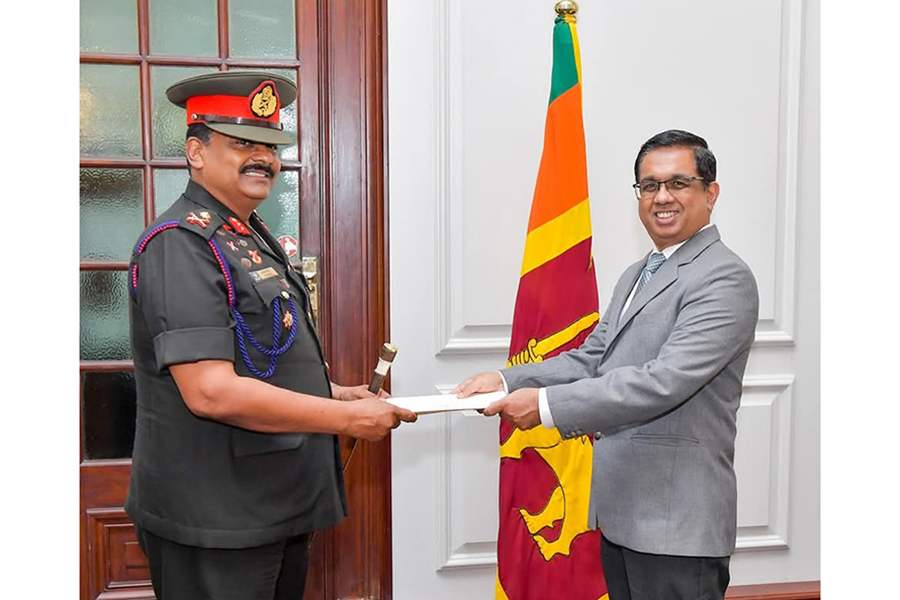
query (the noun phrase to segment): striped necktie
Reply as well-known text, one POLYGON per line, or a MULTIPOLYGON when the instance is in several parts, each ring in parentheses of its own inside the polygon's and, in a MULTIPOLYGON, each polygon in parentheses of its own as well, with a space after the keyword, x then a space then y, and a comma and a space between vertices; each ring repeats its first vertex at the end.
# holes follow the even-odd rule
POLYGON ((643 270, 634 295, 635 297, 639 294, 641 290, 654 274, 662 265, 666 260, 664 253, 654 252, 648 258, 647 264, 643 270))

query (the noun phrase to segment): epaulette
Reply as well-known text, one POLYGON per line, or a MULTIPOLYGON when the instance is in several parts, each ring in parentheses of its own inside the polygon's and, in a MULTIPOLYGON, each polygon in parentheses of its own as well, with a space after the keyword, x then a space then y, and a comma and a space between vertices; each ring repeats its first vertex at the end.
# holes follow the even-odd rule
POLYGON ((132 259, 129 268, 130 279, 132 293, 137 293, 138 275, 138 257, 143 253, 147 246, 157 235, 169 229, 180 228, 190 231, 202 237, 212 249, 220 268, 225 276, 228 289, 229 306, 234 305, 234 293, 232 281, 223 256, 218 246, 212 238, 216 231, 226 223, 219 215, 204 210, 202 211, 190 211, 178 220, 162 221, 149 228, 139 240, 133 251, 132 259))
POLYGON ((177 222, 179 227, 194 232, 207 240, 211 239, 215 232, 225 224, 224 219, 217 214, 205 210, 203 211, 192 211, 185 215, 177 222))

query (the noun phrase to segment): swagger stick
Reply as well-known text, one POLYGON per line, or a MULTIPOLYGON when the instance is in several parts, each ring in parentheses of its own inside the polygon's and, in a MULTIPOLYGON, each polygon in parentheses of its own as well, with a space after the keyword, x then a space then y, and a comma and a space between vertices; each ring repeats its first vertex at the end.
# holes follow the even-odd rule
MULTIPOLYGON (((375 394, 380 390, 392 363, 398 351, 397 347, 389 343, 384 343, 380 352, 378 363, 374 371, 372 380, 368 388, 369 392, 375 394)), ((346 471, 358 444, 359 439, 353 439, 351 447, 347 459, 344 463, 342 471, 346 471)))
MULTIPOLYGON (((398 348, 390 343, 384 343, 380 352, 378 364, 374 370, 373 377, 368 389, 370 393, 377 394, 381 387, 393 361, 397 354, 398 348)), ((345 472, 357 447, 359 440, 354 438, 347 458, 342 467, 342 473, 345 472)), ((312 547, 318 531, 313 531, 308 542, 308 547, 312 547)))
POLYGON ((372 380, 368 388, 369 392, 374 394, 378 393, 397 353, 398 349, 393 345, 389 343, 384 343, 379 356, 379 361, 374 371, 372 380))

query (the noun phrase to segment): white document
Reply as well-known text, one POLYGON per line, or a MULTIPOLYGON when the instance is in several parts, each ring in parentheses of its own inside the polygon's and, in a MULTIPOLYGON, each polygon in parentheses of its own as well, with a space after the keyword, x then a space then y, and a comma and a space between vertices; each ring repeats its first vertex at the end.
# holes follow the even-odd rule
POLYGON ((493 402, 502 398, 506 395, 503 391, 488 393, 476 394, 464 399, 460 399, 454 394, 444 394, 425 396, 401 397, 390 397, 387 401, 399 407, 408 409, 418 414, 424 414, 449 411, 472 410, 478 410, 483 409, 493 402))

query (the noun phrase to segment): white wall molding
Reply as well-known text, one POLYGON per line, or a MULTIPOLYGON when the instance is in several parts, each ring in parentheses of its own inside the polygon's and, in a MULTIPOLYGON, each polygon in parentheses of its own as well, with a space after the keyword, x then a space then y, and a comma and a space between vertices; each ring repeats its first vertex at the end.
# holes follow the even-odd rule
POLYGON ((481 543, 469 543, 465 544, 452 553, 448 555, 438 569, 438 571, 447 571, 471 569, 486 568, 495 568, 497 564, 497 555, 496 542, 490 543, 483 542, 481 543))
POLYGON ((779 100, 776 244, 775 261, 776 301, 774 319, 761 319, 757 327, 755 346, 794 345, 795 336, 797 237, 800 119, 801 96, 804 0, 782 0, 781 42, 779 100))
MULTIPOLYGON (((742 516, 739 509, 736 551, 784 548, 789 546, 790 477, 791 461, 793 375, 776 375, 759 377, 744 377, 741 405, 738 415, 738 444, 754 434, 768 440, 768 447, 751 449, 744 445, 745 452, 768 451, 764 476, 768 483, 768 495, 764 521, 741 525, 742 516), (748 423, 742 423, 742 412, 746 414, 756 410, 768 412, 767 431, 751 431, 748 423)), ((741 484, 741 468, 746 465, 750 456, 742 456, 738 446, 735 458, 738 475, 738 494, 739 508, 742 495, 741 484)), ((749 473, 745 473, 745 485, 753 485, 763 478, 751 478, 749 473)))
MULTIPOLYGON (((436 528, 436 571, 447 571, 497 565, 496 540, 488 542, 467 542, 456 548, 452 548, 451 475, 450 463, 452 450, 451 443, 451 413, 447 412, 436 416, 438 420, 436 437, 438 449, 434 459, 435 464, 434 473, 436 528)), ((436 385, 435 393, 446 394, 455 386, 452 385, 436 385)), ((473 411, 477 417, 482 417, 473 411)))
MULTIPOLYGON (((439 419, 436 438, 438 447, 434 460, 434 475, 436 530, 435 534, 436 546, 436 570, 440 571, 451 568, 450 564, 454 554, 451 544, 452 533, 451 512, 452 505, 450 495, 451 484, 450 463, 451 444, 450 435, 450 413, 443 413, 434 418, 439 419)), ((437 393, 445 393, 447 386, 436 386, 437 393)), ((455 562, 460 561, 457 556, 455 562)))
MULTIPOLYGON (((511 324, 490 326, 465 326, 447 335, 437 354, 443 355, 462 354, 468 355, 473 354, 496 354, 508 356, 511 339, 511 324)), ((449 326, 444 331, 449 331, 449 326)))
POLYGON ((461 315, 457 315, 461 308, 462 296, 461 286, 453 286, 452 282, 460 280, 462 265, 451 249, 460 247, 462 241, 459 211, 452 208, 461 202, 463 177, 461 139, 463 80, 461 71, 460 36, 461 5, 449 0, 435 0, 434 42, 435 98, 435 186, 434 194, 436 205, 434 228, 435 252, 435 326, 435 353, 439 354, 449 345, 466 345, 454 338, 454 324, 461 320, 461 315))

